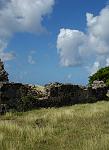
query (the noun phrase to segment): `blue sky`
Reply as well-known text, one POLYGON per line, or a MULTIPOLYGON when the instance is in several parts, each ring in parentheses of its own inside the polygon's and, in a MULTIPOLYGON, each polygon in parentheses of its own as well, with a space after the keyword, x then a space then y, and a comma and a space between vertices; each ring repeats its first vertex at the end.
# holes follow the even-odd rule
POLYGON ((25 1, 17 0, 0 0, 0 33, 0 55, 2 59, 5 63, 5 67, 9 74, 10 81, 17 82, 29 83, 34 84, 44 84, 55 81, 62 82, 70 82, 76 84, 87 84, 89 75, 94 73, 98 68, 109 65, 109 45, 107 44, 109 40, 109 35, 107 31, 109 23, 109 9, 107 0, 95 1, 89 0, 80 1, 82 0, 23 0, 25 1), (87 18, 85 17, 87 12, 87 18))

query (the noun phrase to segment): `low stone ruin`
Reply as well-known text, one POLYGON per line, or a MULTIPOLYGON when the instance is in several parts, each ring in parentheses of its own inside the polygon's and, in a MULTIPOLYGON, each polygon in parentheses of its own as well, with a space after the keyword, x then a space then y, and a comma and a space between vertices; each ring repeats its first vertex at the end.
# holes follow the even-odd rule
POLYGON ((7 104, 8 106, 6 107, 10 107, 13 108, 16 104, 19 99, 23 96, 26 96, 28 92, 28 87, 20 83, 2 83, 4 84, 0 84, 0 94, 1 104, 7 104))
POLYGON ((30 95, 40 98, 47 96, 46 94, 47 94, 44 86, 34 85, 29 84, 27 85, 28 89, 28 95, 30 95))
POLYGON ((70 84, 65 84, 59 83, 57 82, 48 84, 43 87, 43 86, 28 85, 28 84, 25 85, 21 83, 10 83, 8 77, 8 73, 5 71, 4 66, 2 61, 0 59, 0 113, 2 114, 6 112, 5 109, 6 106, 8 108, 6 109, 12 108, 16 108, 16 106, 21 98, 29 95, 30 96, 34 96, 37 100, 36 107, 50 107, 68 105, 83 103, 86 103, 95 102, 99 100, 106 100, 109 95, 109 90, 106 86, 103 81, 94 81, 91 87, 88 87, 70 84), (107 93, 108 91, 108 95, 107 93))
POLYGON ((77 85, 67 84, 60 84, 56 85, 50 84, 52 85, 47 86, 46 90, 47 90, 48 99, 53 99, 51 100, 60 99, 66 99, 71 100, 69 101, 73 104, 82 103, 90 102, 94 102, 98 100, 105 100, 107 97, 107 91, 108 91, 106 86, 99 86, 95 88, 91 87, 86 87, 77 85))
POLYGON ((3 62, 2 62, 0 58, 0 111, 2 115, 3 111, 3 108, 7 107, 8 108, 11 106, 15 107, 14 106, 14 105, 18 100, 19 99, 23 96, 27 95, 28 91, 28 87, 27 86, 20 83, 10 83, 8 77, 8 73, 5 71, 3 62), (1 107, 4 106, 6 107, 1 107))

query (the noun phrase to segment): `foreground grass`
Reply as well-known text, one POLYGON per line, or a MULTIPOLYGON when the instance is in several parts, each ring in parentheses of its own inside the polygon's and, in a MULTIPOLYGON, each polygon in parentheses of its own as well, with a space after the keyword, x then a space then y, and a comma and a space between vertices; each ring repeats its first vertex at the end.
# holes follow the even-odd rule
POLYGON ((77 105, 69 107, 46 109, 36 110, 28 112, 22 113, 15 113, 17 114, 8 113, 4 116, 0 116, 0 150, 109 150, 109 102, 97 102, 99 103, 91 104, 77 105))

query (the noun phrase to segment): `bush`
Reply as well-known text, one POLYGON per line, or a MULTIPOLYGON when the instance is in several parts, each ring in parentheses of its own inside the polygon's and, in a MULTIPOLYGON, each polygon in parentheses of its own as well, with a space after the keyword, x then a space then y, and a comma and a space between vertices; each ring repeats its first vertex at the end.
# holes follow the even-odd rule
POLYGON ((109 67, 104 67, 106 68, 102 68, 96 72, 96 73, 89 77, 89 85, 91 85, 92 84, 94 80, 98 80, 102 81, 100 80, 104 81, 104 82, 109 88, 109 67))
POLYGON ((36 108, 38 100, 36 97, 29 95, 27 96, 25 96, 20 99, 17 104, 17 111, 25 111, 30 110, 36 108))

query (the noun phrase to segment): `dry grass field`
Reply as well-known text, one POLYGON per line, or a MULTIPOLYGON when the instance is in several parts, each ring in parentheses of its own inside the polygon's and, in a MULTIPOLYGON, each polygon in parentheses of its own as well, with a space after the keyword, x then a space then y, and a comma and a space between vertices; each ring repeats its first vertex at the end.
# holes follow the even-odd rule
POLYGON ((101 101, 103 102, 99 102, 92 104, 74 105, 74 106, 58 108, 52 108, 36 110, 31 111, 22 113, 8 113, 4 116, 0 116, 0 150, 109 150, 109 102, 107 102, 101 101))

